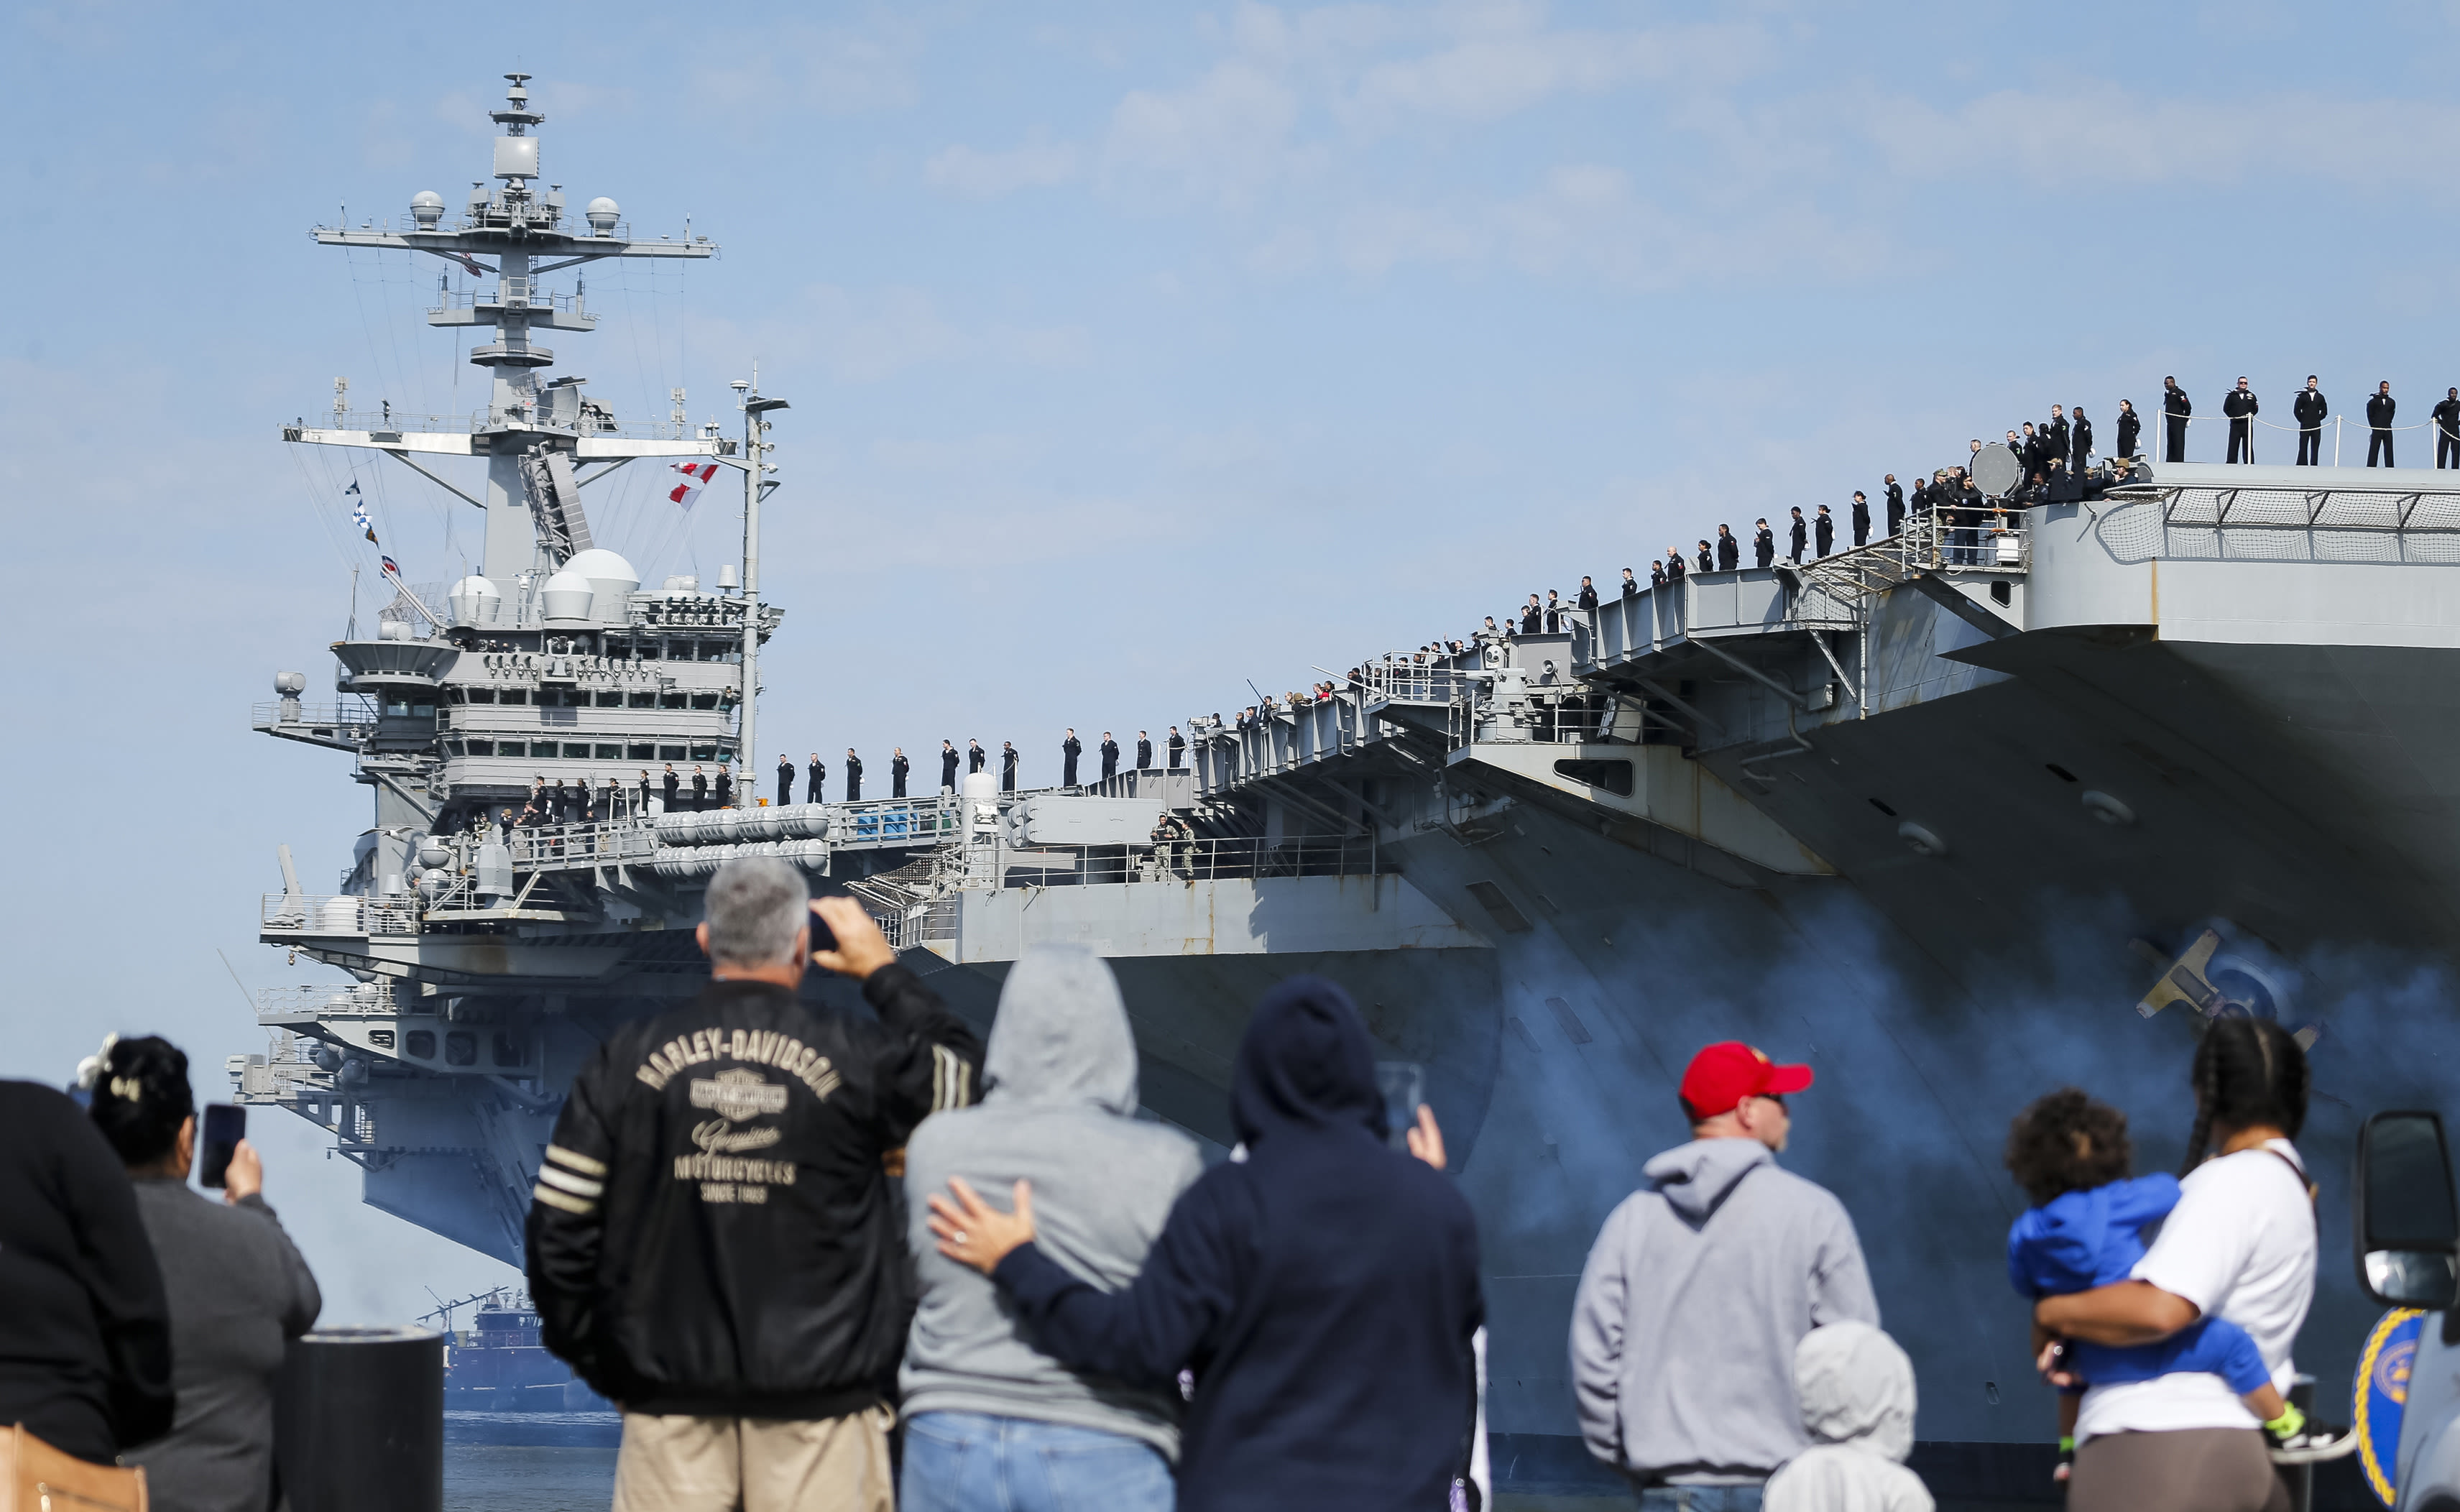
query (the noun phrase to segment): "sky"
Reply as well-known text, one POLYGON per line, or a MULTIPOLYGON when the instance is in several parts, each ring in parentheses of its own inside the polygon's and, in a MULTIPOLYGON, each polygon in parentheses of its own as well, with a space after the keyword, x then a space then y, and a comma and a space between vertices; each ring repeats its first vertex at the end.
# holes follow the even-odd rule
MULTIPOLYGON (((457 202, 485 171, 500 73, 530 72, 546 171, 573 202, 616 197, 638 236, 709 234, 724 253, 689 270, 583 272, 600 329, 549 342, 622 419, 662 418, 680 385, 691 418, 736 424, 727 385, 759 366, 784 485, 763 511, 763 596, 787 611, 764 662, 760 764, 807 754, 1015 740, 1028 783, 1055 780, 1062 728, 1132 738, 1471 625, 1537 590, 1604 583, 1675 543, 1941 464, 2060 401, 2109 418, 2174 373, 2207 413, 2243 373, 2278 420, 2310 371, 2343 412, 2387 377, 2412 421, 2460 374, 2450 342, 2460 6, 2122 5, 738 5, 720 11, 541 0, 494 46, 480 18, 278 4, 202 6, 16 3, 2 21, 14 296, 0 330, 0 410, 20 710, 43 740, 1 742, 17 845, 0 918, 18 984, 0 1002, 0 1075, 59 1082, 107 1031, 165 1033, 190 1050, 201 1097, 226 1097, 222 1058, 265 1048, 245 993, 334 975, 252 944, 284 842, 310 885, 343 869, 371 804, 340 755, 270 742, 247 727, 277 669, 307 670, 317 697, 352 606, 371 613, 374 551, 349 534, 340 491, 355 479, 413 582, 456 577, 478 544, 476 512, 384 458, 283 445, 279 425, 330 409, 337 375, 357 406, 450 414, 479 401, 451 332, 424 326, 438 266, 313 246, 309 226, 399 216, 422 188, 457 202)), ((324 1278, 333 1322, 395 1321, 512 1273, 356 1203, 356 1176, 297 1120, 258 1113, 272 1200, 324 1278)), ((647 466, 589 491, 594 525, 651 581, 737 561, 740 520, 716 490, 687 517, 654 498, 647 466)))

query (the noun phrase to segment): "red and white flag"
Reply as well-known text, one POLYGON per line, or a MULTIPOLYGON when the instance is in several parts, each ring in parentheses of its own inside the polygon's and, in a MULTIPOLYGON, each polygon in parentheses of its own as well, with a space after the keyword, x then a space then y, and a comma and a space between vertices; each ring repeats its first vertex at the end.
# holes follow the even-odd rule
POLYGON ((671 464, 671 470, 682 476, 682 480, 670 488, 668 497, 687 511, 690 508, 705 486, 718 473, 720 463, 710 462, 671 464))

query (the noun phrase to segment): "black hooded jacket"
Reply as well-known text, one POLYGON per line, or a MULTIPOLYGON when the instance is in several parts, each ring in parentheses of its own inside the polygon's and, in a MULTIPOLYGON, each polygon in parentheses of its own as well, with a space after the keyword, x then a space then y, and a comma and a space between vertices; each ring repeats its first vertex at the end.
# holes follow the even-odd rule
POLYGON ((1183 1432, 1177 1502, 1180 1512, 1421 1509, 1445 1506, 1451 1479, 1463 1470, 1475 1400, 1472 1336, 1483 1321, 1474 1218, 1449 1178, 1387 1145, 1370 1042, 1357 1009, 1336 985, 1302 976, 1281 984, 1261 1003, 1238 1052, 1229 1111, 1248 1158, 1214 1167, 1177 1201, 1137 1280, 1124 1291, 1102 1293, 1028 1244, 1008 1253, 994 1272, 1040 1347, 1069 1364, 1156 1386, 1190 1366, 1197 1383, 1183 1432))

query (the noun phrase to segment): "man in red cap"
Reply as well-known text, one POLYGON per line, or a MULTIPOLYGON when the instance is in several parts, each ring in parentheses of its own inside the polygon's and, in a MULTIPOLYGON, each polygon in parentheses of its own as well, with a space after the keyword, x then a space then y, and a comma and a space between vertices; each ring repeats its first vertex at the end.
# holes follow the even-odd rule
POLYGON ((1644 1507, 1684 1508, 1686 1512, 1754 1512, 1767 1477, 1809 1443, 1792 1382, 1795 1347, 1810 1330, 1847 1319, 1877 1326, 1878 1310, 1852 1222, 1834 1195, 1774 1163, 1791 1132, 1785 1097, 1813 1085, 1810 1066, 1778 1064, 1754 1047, 1729 1040, 1702 1049, 1684 1073, 1679 1095, 1693 1139, 1646 1162, 1647 1184, 1610 1214, 1588 1257, 1574 1305, 1570 1352, 1579 1417, 1591 1453, 1634 1478, 1644 1507))

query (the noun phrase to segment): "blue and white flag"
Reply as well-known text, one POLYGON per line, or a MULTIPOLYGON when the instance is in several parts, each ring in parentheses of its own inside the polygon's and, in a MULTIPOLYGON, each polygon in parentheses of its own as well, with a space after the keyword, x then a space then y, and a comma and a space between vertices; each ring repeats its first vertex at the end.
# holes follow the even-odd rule
POLYGON ((353 522, 362 531, 369 543, 380 544, 366 508, 359 485, 355 480, 344 491, 344 496, 351 500, 351 515, 353 522))

